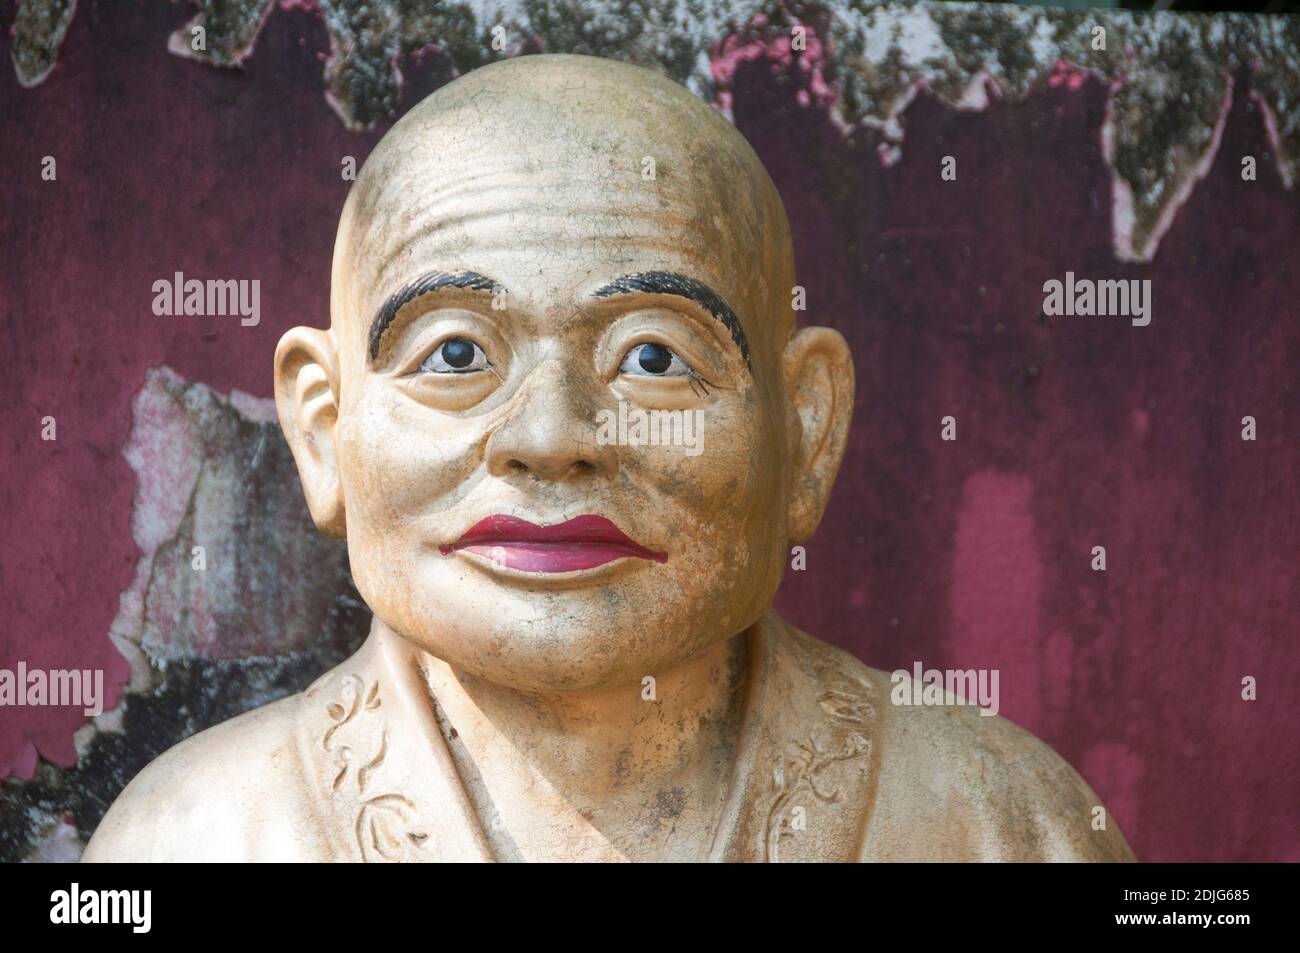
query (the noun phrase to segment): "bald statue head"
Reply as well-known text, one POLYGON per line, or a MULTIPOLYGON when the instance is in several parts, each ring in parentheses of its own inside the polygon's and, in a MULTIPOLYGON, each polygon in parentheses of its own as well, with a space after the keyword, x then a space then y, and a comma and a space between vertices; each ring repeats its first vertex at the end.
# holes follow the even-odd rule
POLYGON ((297 327, 283 337, 276 355, 276 401, 313 516, 322 530, 346 536, 357 588, 381 621, 427 651, 473 676, 532 692, 614 688, 662 671, 755 623, 772 601, 790 547, 816 529, 843 452, 853 401, 852 364, 843 338, 826 328, 794 329, 791 301, 795 277, 787 218, 777 191, 744 137, 690 92, 652 72, 606 60, 576 56, 529 56, 478 69, 429 96, 393 127, 364 165, 344 208, 335 248, 329 331, 297 327))

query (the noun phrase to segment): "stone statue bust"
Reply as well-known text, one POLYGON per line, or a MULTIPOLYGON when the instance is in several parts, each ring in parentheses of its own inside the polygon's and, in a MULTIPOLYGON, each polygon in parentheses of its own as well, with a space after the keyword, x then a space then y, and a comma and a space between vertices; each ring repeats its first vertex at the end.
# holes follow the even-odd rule
POLYGON ((650 71, 584 56, 530 56, 483 67, 435 92, 396 124, 364 165, 342 212, 333 262, 330 329, 293 328, 275 353, 275 399, 315 523, 346 539, 356 585, 375 616, 362 650, 305 691, 195 735, 150 764, 118 798, 86 850, 86 860, 1130 860, 1114 821, 1094 830, 1098 799, 1067 764, 1027 732, 969 706, 893 706, 890 677, 785 624, 770 607, 791 548, 816 530, 842 457, 855 399, 851 355, 838 332, 793 324, 794 262, 785 208, 759 160, 738 132, 690 92, 650 71))

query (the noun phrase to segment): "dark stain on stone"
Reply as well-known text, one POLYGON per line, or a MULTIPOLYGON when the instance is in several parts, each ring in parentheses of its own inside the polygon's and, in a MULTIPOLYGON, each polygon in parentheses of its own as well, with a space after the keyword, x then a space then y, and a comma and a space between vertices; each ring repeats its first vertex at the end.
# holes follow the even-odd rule
POLYGON ((684 789, 680 786, 676 786, 669 791, 659 791, 656 795, 656 811, 660 820, 675 820, 681 815, 685 807, 686 797, 684 789))

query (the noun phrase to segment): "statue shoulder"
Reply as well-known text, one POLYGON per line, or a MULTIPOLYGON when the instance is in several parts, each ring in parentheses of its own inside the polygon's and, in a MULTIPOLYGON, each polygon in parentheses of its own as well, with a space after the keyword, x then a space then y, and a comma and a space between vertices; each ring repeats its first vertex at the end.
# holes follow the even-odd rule
POLYGON ((974 706, 898 704, 892 674, 867 666, 848 653, 785 624, 781 650, 803 674, 802 680, 816 684, 819 704, 839 720, 850 720, 870 739, 873 753, 870 806, 863 852, 864 859, 916 861, 977 860, 1125 861, 1134 858, 1116 823, 1084 780, 1048 745, 1003 717, 986 715, 974 706))
POLYGON ((196 734, 173 747, 146 766, 118 796, 93 836, 82 858, 87 862, 138 861, 224 861, 313 859, 313 833, 301 759, 298 753, 295 726, 302 695, 294 695, 248 712, 196 734))
POLYGON ((881 736, 881 768, 876 809, 866 851, 901 859, 1012 861, 1130 861, 1134 858, 1117 824, 1079 774, 1047 744, 1014 723, 970 705, 924 705, 899 703, 892 674, 869 668, 879 696, 886 700, 881 736))

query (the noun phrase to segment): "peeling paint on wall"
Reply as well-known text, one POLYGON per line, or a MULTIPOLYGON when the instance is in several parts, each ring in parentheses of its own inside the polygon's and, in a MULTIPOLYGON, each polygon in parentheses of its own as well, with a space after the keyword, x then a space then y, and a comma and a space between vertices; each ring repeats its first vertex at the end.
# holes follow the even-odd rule
MULTIPOLYGON (((163 368, 151 370, 134 402, 134 424, 123 453, 138 477, 131 528, 141 554, 131 587, 123 595, 109 636, 131 665, 129 681, 119 703, 76 733, 76 765, 66 769, 42 760, 29 780, 6 780, 0 793, 0 860, 75 858, 114 795, 145 763, 191 733, 298 690, 356 649, 368 628, 369 614, 351 586, 345 543, 317 533, 308 514, 294 464, 275 417, 273 402, 234 392, 227 398, 163 368), (196 547, 202 547, 202 568, 196 568, 196 547)), ((5 735, 5 745, 25 740, 5 735)))
MULTIPOLYGON (((801 24, 813 37, 807 54, 823 94, 816 97, 846 133, 865 127, 878 133, 881 161, 896 162, 905 137, 904 114, 922 89, 956 110, 981 110, 996 96, 1019 101, 1067 64, 1107 85, 1110 97, 1101 137, 1113 172, 1112 223, 1115 256, 1121 261, 1150 262, 1178 209, 1213 162, 1236 71, 1248 70, 1267 125, 1279 174, 1293 188, 1300 159, 1300 17, 1051 10, 1008 5, 917 3, 882 4, 845 0, 823 4, 666 0, 473 2, 432 4, 417 10, 395 0, 232 0, 229 4, 205 0, 202 11, 168 40, 169 51, 215 65, 235 68, 247 59, 266 20, 278 6, 313 10, 323 18, 331 47, 324 69, 325 98, 349 129, 363 130, 395 112, 402 92, 402 58, 434 51, 449 58, 456 73, 467 71, 496 58, 530 52, 584 53, 622 59, 660 69, 727 110, 729 68, 747 43, 788 44, 791 28, 801 24), (205 31, 205 49, 192 48, 195 27, 205 31)), ((15 26, 14 63, 24 85, 36 85, 48 75, 76 0, 25 0, 15 26)))
POLYGON ((203 385, 189 383, 166 368, 150 371, 135 403, 135 424, 124 453, 139 480, 131 526, 142 555, 132 587, 124 594, 111 637, 128 659, 143 657, 145 664, 132 664, 132 689, 145 688, 147 677, 178 658, 237 658, 252 655, 274 656, 307 648, 322 629, 331 605, 319 593, 342 591, 348 584, 346 544, 318 533, 307 512, 294 462, 280 432, 272 401, 235 393, 225 400, 203 385), (298 567, 312 567, 310 579, 297 575, 298 567))

